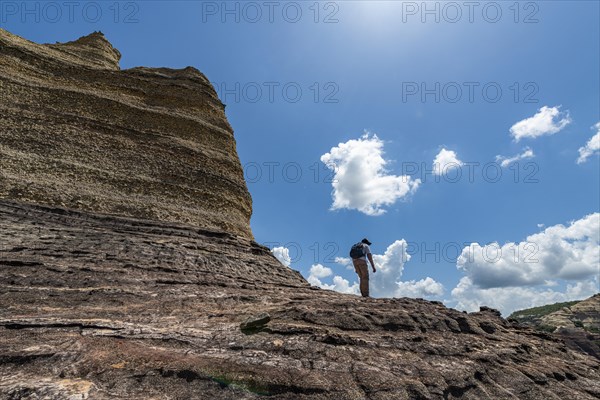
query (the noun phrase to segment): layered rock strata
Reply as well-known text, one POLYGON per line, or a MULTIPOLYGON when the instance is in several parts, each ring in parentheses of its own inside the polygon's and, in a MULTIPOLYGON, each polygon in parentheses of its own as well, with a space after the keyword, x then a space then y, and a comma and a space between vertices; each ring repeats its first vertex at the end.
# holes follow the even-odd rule
POLYGON ((208 79, 196 69, 138 68, 119 70, 120 53, 99 32, 65 44, 41 45, 30 42, 0 29, 0 198, 170 222, 182 222, 209 229, 219 229, 248 238, 252 237, 249 222, 252 210, 251 199, 245 184, 232 129, 225 117, 224 108, 208 79))

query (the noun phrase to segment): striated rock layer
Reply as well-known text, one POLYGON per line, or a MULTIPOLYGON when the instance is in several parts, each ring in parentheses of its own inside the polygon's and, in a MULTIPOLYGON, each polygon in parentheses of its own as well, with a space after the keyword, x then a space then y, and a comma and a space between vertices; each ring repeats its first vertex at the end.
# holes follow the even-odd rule
POLYGON ((120 54, 99 32, 67 44, 39 45, 25 40, 0 29, 0 198, 164 221, 187 223, 209 229, 218 229, 250 238, 251 199, 243 178, 243 172, 238 158, 232 129, 226 119, 223 105, 206 77, 195 69, 138 68, 119 70, 120 54))
POLYGON ((213 232, 183 225, 101 215, 0 201, 0 282, 0 399, 252 399, 267 395, 282 399, 566 399, 597 399, 600 395, 600 361, 570 349, 551 335, 507 323, 494 309, 468 314, 444 307, 441 303, 409 299, 367 299, 311 288, 299 274, 282 265, 264 248, 251 241, 221 232, 213 232), (255 329, 242 331, 239 324, 257 315, 255 329))
POLYGON ((252 241, 246 221, 251 204, 240 173, 238 182, 231 171, 241 171, 235 153, 226 153, 209 141, 198 147, 192 129, 183 141, 183 131, 148 134, 160 124, 208 126, 199 137, 232 146, 234 142, 219 104, 207 85, 194 71, 145 70, 118 72, 110 45, 91 36, 67 47, 37 46, 3 32, 0 59, 3 106, 0 142, 2 171, 0 210, 0 399, 257 399, 266 396, 276 399, 422 399, 596 399, 600 397, 600 362, 589 355, 571 350, 553 335, 509 323, 491 308, 469 314, 446 308, 440 303, 414 299, 365 299, 310 287, 300 274, 280 264, 267 249, 252 241), (143 171, 161 173, 186 166, 194 150, 206 157, 206 165, 223 165, 219 176, 198 175, 193 178, 215 181, 215 195, 222 199, 221 213, 207 200, 197 199, 196 207, 208 218, 193 224, 181 223, 194 216, 176 202, 197 192, 192 179, 182 171, 181 181, 169 183, 168 177, 144 175, 143 171), (55 81, 89 75, 83 86, 113 87, 117 105, 111 110, 118 118, 122 109, 150 110, 142 122, 129 125, 124 119, 110 126, 108 92, 100 101, 92 91, 64 90, 55 81), (197 104, 171 98, 167 82, 198 89, 197 104), (51 109, 64 101, 85 105, 91 98, 102 103, 80 115, 51 109), (146 157, 138 148, 154 149, 153 168, 128 162, 132 175, 123 174, 127 157, 146 157), (133 105, 133 97, 149 102, 156 83, 163 80, 165 96, 153 100, 163 105, 133 105), (55 104, 33 105, 52 92, 55 104), (40 138, 41 123, 49 125, 53 134, 40 138), (172 155, 160 160, 156 142, 172 155), (160 112, 166 101, 182 102, 181 108, 169 107, 160 112), (122 97, 123 81, 130 83, 127 103, 122 97), (90 142, 77 135, 83 132, 99 142, 90 142), (227 203, 238 194, 243 204, 227 203), (99 82, 95 78, 107 74, 113 79, 99 82), (18 76, 38 76, 37 83, 18 76), (122 208, 131 195, 132 208, 122 208), (135 188, 147 190, 136 197, 135 188), (154 171, 164 161, 166 169, 154 171), (90 208, 114 214, 94 213, 90 208), (120 146, 109 144, 122 138, 120 146))

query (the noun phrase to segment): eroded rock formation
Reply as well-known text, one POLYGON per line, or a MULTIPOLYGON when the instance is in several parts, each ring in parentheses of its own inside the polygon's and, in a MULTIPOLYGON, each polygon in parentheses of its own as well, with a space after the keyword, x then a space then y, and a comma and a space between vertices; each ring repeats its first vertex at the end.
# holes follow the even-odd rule
POLYGON ((243 172, 238 158, 232 129, 225 118, 224 107, 206 77, 195 69, 138 68, 119 70, 120 54, 99 32, 67 44, 37 45, 0 29, 0 198, 165 221, 182 222, 209 229, 218 229, 250 238, 251 199, 243 178, 243 172))
POLYGON ((554 336, 508 322, 490 308, 469 314, 446 308, 443 304, 414 299, 366 299, 313 288, 296 272, 280 264, 267 249, 253 242, 248 226, 250 200, 244 184, 231 130, 225 119, 221 105, 206 79, 195 70, 176 71, 157 69, 117 70, 118 53, 98 34, 67 45, 39 46, 0 30, 0 108, 0 257, 0 399, 254 399, 269 395, 277 399, 595 399, 600 397, 600 363, 594 357, 571 350, 554 336))

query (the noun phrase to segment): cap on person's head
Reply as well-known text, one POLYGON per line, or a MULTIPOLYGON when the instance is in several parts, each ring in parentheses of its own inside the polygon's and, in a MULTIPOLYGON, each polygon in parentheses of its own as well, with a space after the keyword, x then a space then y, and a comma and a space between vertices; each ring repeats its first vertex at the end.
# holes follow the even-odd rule
POLYGON ((366 244, 370 246, 372 244, 367 238, 363 238, 361 242, 366 244))

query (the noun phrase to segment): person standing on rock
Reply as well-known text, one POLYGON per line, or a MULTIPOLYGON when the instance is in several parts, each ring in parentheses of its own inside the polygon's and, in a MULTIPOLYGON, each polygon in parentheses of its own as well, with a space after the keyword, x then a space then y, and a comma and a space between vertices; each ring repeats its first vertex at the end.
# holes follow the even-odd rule
POLYGON ((359 277, 360 283, 360 292, 363 297, 369 297, 369 272, 368 270, 367 257, 370 262, 374 274, 376 270, 371 251, 369 246, 372 244, 366 237, 362 241, 352 246, 350 253, 355 270, 359 277))

